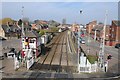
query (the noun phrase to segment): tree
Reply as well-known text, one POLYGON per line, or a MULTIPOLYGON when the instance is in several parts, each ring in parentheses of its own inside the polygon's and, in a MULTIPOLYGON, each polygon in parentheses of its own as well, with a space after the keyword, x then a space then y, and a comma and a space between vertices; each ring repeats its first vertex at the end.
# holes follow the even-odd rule
POLYGON ((103 25, 103 23, 101 22, 97 23, 100 25, 103 25))
POLYGON ((2 24, 2 20, 0 20, 0 24, 2 24))
POLYGON ((60 25, 61 24, 53 20, 49 20, 51 21, 48 21, 48 24, 53 27, 56 27, 60 25))
POLYGON ((2 24, 5 25, 6 25, 8 21, 10 23, 13 24, 13 20, 10 18, 3 18, 2 20, 2 24))
POLYGON ((40 30, 39 33, 41 36, 45 34, 45 31, 44 30, 40 30))

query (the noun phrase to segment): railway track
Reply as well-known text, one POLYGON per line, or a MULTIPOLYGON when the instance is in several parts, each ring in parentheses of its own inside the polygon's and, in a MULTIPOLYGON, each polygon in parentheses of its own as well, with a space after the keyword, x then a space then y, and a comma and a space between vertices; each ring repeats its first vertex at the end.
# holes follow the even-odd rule
POLYGON ((47 47, 51 49, 43 56, 40 56, 40 60, 34 65, 33 66, 31 69, 32 70, 40 71, 51 72, 55 72, 59 73, 62 72, 67 73, 71 73, 69 72, 75 73, 75 70, 76 66, 72 65, 71 67, 69 64, 70 60, 71 62, 70 57, 70 55, 68 53, 67 34, 66 36, 67 32, 67 31, 60 33, 58 33, 60 34, 53 39, 53 40, 47 47))

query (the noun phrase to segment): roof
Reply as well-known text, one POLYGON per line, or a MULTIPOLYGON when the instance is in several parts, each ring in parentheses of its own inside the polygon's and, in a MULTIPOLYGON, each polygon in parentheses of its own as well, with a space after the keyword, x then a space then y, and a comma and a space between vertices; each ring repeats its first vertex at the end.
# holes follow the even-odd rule
POLYGON ((113 22, 115 25, 120 27, 120 21, 116 20, 113 20, 113 22))
POLYGON ((95 31, 95 30, 99 31, 103 30, 103 25, 97 25, 91 30, 95 31))
POLYGON ((2 27, 6 34, 7 33, 10 31, 16 32, 14 31, 19 29, 18 26, 14 25, 6 26, 8 25, 2 25, 2 27))
POLYGON ((7 33, 8 33, 10 29, 11 28, 6 25, 2 25, 2 27, 6 34, 7 33))
POLYGON ((24 28, 31 28, 31 26, 29 25, 24 25, 24 28))
POLYGON ((25 36, 28 37, 40 37, 40 36, 37 32, 33 31, 25 31, 25 36))
POLYGON ((14 25, 10 26, 10 30, 14 32, 16 32, 14 31, 20 29, 17 27, 19 26, 14 25))

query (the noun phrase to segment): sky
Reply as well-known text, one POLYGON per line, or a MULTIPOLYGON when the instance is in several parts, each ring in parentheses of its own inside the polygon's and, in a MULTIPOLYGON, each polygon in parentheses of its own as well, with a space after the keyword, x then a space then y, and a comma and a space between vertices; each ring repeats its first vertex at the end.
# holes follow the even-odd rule
POLYGON ((2 4, 2 14, 2 18, 9 17, 15 20, 18 20, 22 18, 22 6, 24 6, 24 17, 30 18, 28 19, 31 21, 33 21, 38 19, 43 20, 53 20, 57 21, 61 23, 63 18, 65 18, 67 23, 71 23, 86 24, 90 22, 90 21, 97 20, 99 22, 104 22, 106 11, 107 9, 107 24, 111 24, 112 19, 113 20, 117 20, 118 18, 118 2, 93 2, 72 2, 72 0, 71 1, 61 2, 43 2, 34 2, 36 1, 28 2, 14 2, 14 0, 10 2, 8 0, 8 2, 3 0, 3 2, 1 3, 0 4, 2 4), (80 10, 82 10, 82 12, 80 15, 80 10))

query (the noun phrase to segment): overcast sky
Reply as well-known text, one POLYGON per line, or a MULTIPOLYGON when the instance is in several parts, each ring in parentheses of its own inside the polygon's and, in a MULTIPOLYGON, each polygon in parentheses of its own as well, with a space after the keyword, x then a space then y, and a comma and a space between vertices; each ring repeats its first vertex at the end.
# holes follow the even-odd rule
POLYGON ((86 24, 91 21, 93 20, 97 20, 99 22, 104 22, 106 9, 108 12, 107 23, 110 24, 112 20, 117 20, 118 18, 118 2, 18 2, 8 2, 3 0, 2 5, 2 18, 9 17, 13 19, 18 20, 22 17, 22 6, 24 6, 24 17, 28 17, 31 21, 38 19, 43 20, 53 20, 51 19, 58 21, 58 22, 62 22, 62 19, 65 18, 67 23, 80 23, 86 24), (81 15, 79 11, 82 9, 83 13, 81 15))

